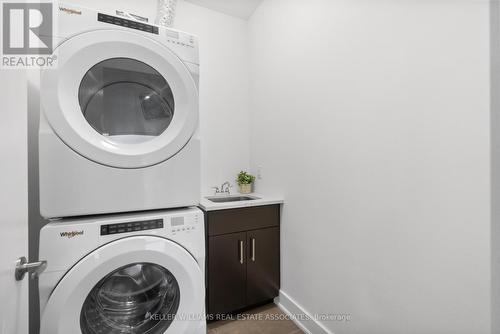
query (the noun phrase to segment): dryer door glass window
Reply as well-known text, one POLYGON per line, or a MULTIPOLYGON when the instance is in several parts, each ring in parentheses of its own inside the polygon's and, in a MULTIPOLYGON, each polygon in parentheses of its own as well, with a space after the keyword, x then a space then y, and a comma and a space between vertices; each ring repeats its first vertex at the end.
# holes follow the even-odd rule
POLYGON ((171 272, 159 265, 148 263, 137 263, 120 268, 101 279, 88 295, 82 307, 80 317, 80 325, 82 334, 112 333, 153 334, 163 334, 171 324, 178 310, 180 299, 180 289, 177 281, 171 272))
POLYGON ((78 97, 81 110, 88 123, 99 133, 118 143, 141 143, 156 137, 163 133, 171 123, 174 113, 174 100, 172 91, 168 83, 160 73, 148 65, 137 60, 126 58, 113 58, 101 62, 92 67, 84 76, 79 87, 78 97))

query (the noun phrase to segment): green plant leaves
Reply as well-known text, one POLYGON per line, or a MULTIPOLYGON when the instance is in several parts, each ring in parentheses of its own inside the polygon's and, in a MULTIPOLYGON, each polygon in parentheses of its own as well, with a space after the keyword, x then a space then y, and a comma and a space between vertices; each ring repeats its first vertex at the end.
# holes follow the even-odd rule
POLYGON ((236 181, 238 185, 247 184, 252 184, 255 180, 255 176, 252 175, 244 171, 240 171, 240 172, 237 176, 237 177, 236 181))

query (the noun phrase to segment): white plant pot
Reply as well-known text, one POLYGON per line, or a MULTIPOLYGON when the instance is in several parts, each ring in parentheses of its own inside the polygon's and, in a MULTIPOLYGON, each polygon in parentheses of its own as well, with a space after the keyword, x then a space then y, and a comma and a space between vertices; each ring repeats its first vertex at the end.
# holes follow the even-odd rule
POLYGON ((252 184, 242 184, 240 185, 239 186, 239 192, 242 194, 250 194, 252 191, 252 184))

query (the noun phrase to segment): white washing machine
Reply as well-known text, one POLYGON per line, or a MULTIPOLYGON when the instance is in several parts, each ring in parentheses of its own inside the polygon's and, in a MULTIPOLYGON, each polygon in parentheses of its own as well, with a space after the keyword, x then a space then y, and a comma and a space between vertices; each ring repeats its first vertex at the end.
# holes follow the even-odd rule
POLYGON ((99 333, 170 334, 206 334, 204 269, 205 253, 203 212, 196 208, 174 210, 65 220, 50 223, 42 228, 40 240, 40 257, 47 261, 47 268, 39 277, 41 313, 41 334, 95 334, 99 333))
POLYGON ((200 195, 200 144, 198 134, 198 80, 199 76, 198 45, 196 37, 182 32, 59 2, 55 45, 56 67, 40 71, 39 81, 34 84, 36 93, 30 95, 30 104, 40 109, 39 147, 40 209, 42 216, 49 218, 182 207, 196 205, 200 195))

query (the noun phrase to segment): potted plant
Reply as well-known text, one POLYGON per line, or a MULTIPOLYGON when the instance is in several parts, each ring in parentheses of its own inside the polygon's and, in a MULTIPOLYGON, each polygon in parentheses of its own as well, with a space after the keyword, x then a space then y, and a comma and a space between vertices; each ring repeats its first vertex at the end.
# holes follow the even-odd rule
POLYGON ((239 192, 242 194, 248 194, 252 192, 252 185, 255 180, 255 176, 251 175, 244 171, 241 171, 238 175, 236 181, 239 187, 239 192))

